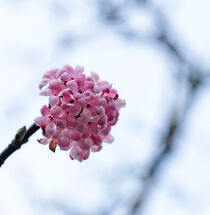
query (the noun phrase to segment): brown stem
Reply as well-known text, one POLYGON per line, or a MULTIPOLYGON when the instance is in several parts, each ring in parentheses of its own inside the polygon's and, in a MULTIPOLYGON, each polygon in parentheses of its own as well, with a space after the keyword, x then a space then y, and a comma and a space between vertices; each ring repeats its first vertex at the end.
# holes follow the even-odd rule
POLYGON ((33 135, 39 128, 37 125, 33 124, 27 129, 26 130, 26 126, 24 126, 18 130, 15 136, 15 137, 9 145, 4 149, 0 155, 0 168, 2 165, 5 161, 10 155, 21 147, 24 143, 28 142, 29 137, 33 135))

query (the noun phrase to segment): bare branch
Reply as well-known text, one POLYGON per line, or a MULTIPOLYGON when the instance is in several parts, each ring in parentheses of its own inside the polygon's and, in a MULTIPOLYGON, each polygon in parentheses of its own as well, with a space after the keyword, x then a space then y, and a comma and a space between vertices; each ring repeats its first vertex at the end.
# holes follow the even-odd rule
POLYGON ((29 137, 33 135, 39 128, 37 125, 33 124, 27 129, 26 130, 26 126, 24 126, 18 130, 15 136, 15 137, 9 145, 4 149, 0 155, 0 168, 2 165, 5 161, 11 154, 17 150, 24 144, 28 142, 29 137))

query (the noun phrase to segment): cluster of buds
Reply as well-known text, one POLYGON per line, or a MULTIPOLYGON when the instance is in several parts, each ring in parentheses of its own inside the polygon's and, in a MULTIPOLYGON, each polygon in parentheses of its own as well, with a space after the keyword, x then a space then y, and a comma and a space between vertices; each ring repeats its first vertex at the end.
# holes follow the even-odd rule
POLYGON ((71 159, 75 159, 81 161, 85 160, 89 157, 90 151, 96 152, 101 150, 103 142, 110 143, 115 139, 110 135, 111 127, 115 125, 118 119, 120 107, 125 106, 125 101, 119 98, 117 91, 111 87, 113 86, 105 81, 99 81, 99 76, 95 73, 91 72, 90 77, 83 74, 84 68, 78 66, 74 68, 68 65, 60 69, 53 69, 47 72, 43 75, 43 79, 39 86, 41 90, 40 95, 49 96, 49 106, 44 105, 41 109, 41 114, 42 116, 35 119, 35 124, 41 128, 44 138, 37 140, 43 144, 49 144, 49 148, 54 152, 58 144, 61 150, 70 150, 69 155, 71 159))

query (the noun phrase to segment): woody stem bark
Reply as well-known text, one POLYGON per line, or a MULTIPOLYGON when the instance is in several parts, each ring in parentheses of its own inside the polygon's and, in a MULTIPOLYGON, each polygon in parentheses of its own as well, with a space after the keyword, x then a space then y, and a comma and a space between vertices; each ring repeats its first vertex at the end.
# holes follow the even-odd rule
POLYGON ((0 154, 0 168, 2 165, 9 156, 14 152, 20 148, 21 148, 22 145, 28 142, 29 138, 41 127, 39 127, 33 123, 27 130, 26 127, 27 126, 24 126, 18 130, 16 134, 14 139, 12 141, 0 154))

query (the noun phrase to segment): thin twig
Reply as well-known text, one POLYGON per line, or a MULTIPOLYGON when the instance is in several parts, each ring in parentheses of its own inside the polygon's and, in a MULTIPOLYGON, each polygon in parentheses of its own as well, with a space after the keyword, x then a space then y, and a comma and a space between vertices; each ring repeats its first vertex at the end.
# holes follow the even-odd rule
POLYGON ((29 137, 33 135, 39 128, 37 125, 33 124, 27 129, 26 130, 26 126, 24 126, 18 130, 15 136, 15 137, 9 145, 4 149, 0 155, 0 168, 2 165, 5 161, 11 154, 17 150, 24 144, 27 142, 28 142, 29 137))

